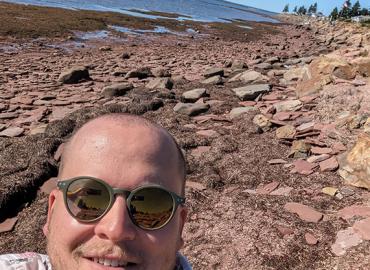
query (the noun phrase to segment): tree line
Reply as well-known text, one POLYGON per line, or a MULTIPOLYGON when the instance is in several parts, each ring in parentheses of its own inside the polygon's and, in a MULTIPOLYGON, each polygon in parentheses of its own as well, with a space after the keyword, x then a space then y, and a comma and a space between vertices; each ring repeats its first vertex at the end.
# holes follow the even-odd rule
POLYGON ((361 8, 359 1, 357 1, 352 5, 351 1, 350 0, 346 0, 340 11, 336 6, 333 10, 330 15, 330 18, 333 20, 344 19, 348 19, 352 17, 359 16, 361 15, 366 16, 370 15, 370 10, 366 8, 361 8))
MULTIPOLYGON (((311 14, 315 14, 317 13, 317 9, 318 7, 317 3, 314 3, 307 8, 304 6, 299 6, 301 7, 295 6, 292 12, 301 15, 311 14)), ((289 12, 289 4, 288 4, 284 6, 283 12, 289 12)))
MULTIPOLYGON (((357 1, 352 5, 351 1, 350 0, 346 0, 340 11, 336 6, 333 10, 330 15, 331 20, 344 19, 348 19, 352 17, 359 16, 361 15, 366 16, 370 15, 370 9, 365 8, 361 8, 359 1, 357 1)), ((314 3, 307 8, 304 6, 295 6, 292 12, 298 14, 298 15, 315 14, 317 13, 317 3, 314 3)), ((283 10, 283 12, 289 12, 289 4, 286 4, 283 10)))

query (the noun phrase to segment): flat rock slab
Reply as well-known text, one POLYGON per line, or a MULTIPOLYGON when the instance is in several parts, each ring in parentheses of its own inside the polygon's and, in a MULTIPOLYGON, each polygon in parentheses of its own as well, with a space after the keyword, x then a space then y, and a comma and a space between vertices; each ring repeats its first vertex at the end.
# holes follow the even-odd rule
POLYGON ((308 175, 312 174, 314 170, 318 165, 318 164, 308 162, 304 160, 297 160, 293 162, 294 168, 292 172, 294 173, 298 173, 304 175, 308 175))
POLYGON ((123 95, 127 92, 133 89, 133 85, 129 83, 117 83, 119 84, 115 84, 104 87, 102 91, 102 96, 107 97, 105 98, 110 98, 123 95))
POLYGON ((1 132, 0 133, 0 137, 17 137, 23 134, 24 133, 24 129, 19 127, 10 127, 6 129, 1 132))
POLYGON ((286 125, 281 127, 280 127, 276 129, 276 137, 279 139, 293 139, 296 133, 294 126, 290 125, 286 125))
POLYGON ((296 111, 302 108, 303 103, 299 100, 286 100, 288 101, 284 101, 276 103, 273 105, 276 110, 276 112, 277 112, 296 111))
POLYGON ((232 119, 234 119, 238 117, 243 114, 253 111, 257 111, 258 110, 254 107, 250 106, 246 106, 244 107, 240 107, 234 108, 230 111, 229 116, 232 119))
POLYGON ((323 172, 329 171, 333 171, 337 169, 339 166, 338 162, 337 161, 336 157, 332 157, 330 158, 320 162, 319 164, 320 166, 320 170, 323 172))
POLYGON ((223 80, 221 76, 219 75, 215 75, 217 76, 210 77, 200 82, 203 84, 215 85, 219 85, 223 83, 223 80))
POLYGON ((165 77, 167 78, 155 78, 150 81, 146 86, 146 88, 151 89, 166 89, 171 90, 173 86, 173 82, 172 79, 165 77))
POLYGON ((182 94, 182 97, 185 101, 194 102, 201 98, 202 97, 206 96, 207 93, 205 88, 197 88, 199 89, 195 89, 188 91, 187 91, 182 94))
POLYGON ((285 204, 284 209, 292 213, 298 214, 300 218, 301 219, 308 222, 317 223, 323 218, 323 214, 308 206, 298 203, 296 203, 292 202, 294 203, 289 203, 285 204))
POLYGON ((217 75, 222 76, 224 76, 224 69, 222 68, 210 68, 205 71, 204 76, 205 78, 209 78, 217 75))
POLYGON ((368 219, 359 220, 361 221, 356 221, 353 227, 355 231, 356 232, 362 236, 360 237, 364 240, 370 240, 370 218, 366 218, 368 219))
POLYGON ((337 233, 337 237, 335 242, 331 247, 332 252, 337 256, 341 256, 345 255, 347 250, 358 245, 363 242, 363 241, 360 234, 356 233, 354 229, 351 227, 344 230, 342 230, 337 233))
POLYGON ((196 103, 196 104, 185 103, 179 102, 174 108, 173 110, 178 113, 184 114, 190 116, 195 116, 201 113, 208 111, 208 109, 211 107, 207 104, 200 104, 196 103))
POLYGON ((1 223, 0 224, 0 233, 12 231, 16 224, 18 220, 18 218, 16 217, 12 218, 7 219, 1 223))
POLYGON ((264 94, 269 92, 271 90, 271 86, 268 84, 258 84, 254 85, 250 85, 233 89, 234 93, 243 101, 249 100, 253 100, 259 96, 260 94, 264 94))
POLYGON ((337 215, 342 218, 348 220, 354 217, 359 217, 366 218, 370 217, 370 206, 360 205, 353 205, 344 208, 338 211, 337 215))

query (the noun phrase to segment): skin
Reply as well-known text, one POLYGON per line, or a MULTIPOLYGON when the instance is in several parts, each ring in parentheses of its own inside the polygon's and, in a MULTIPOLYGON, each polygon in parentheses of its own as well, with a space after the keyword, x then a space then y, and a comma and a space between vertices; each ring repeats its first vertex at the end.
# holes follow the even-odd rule
MULTIPOLYGON (((103 269, 150 269, 173 270, 175 265, 176 253, 183 245, 182 232, 188 210, 183 206, 179 206, 172 220, 164 227, 155 231, 148 231, 141 229, 133 224, 127 212, 125 199, 122 195, 117 196, 113 206, 103 218, 92 224, 81 223, 74 219, 66 210, 61 191, 55 190, 50 194, 47 222, 43 228, 48 241, 48 254, 55 270, 65 270, 84 269, 88 270, 103 269), (91 261, 93 257, 125 260, 135 264, 122 268, 105 266, 91 261)), ((159 184, 169 190, 181 195, 184 181, 176 147, 169 134, 162 129, 137 123, 133 124, 123 120, 101 118, 92 121, 83 126, 73 137, 68 145, 63 161, 63 169, 59 175, 59 179, 65 180, 78 176, 90 176, 102 179, 113 187, 131 190, 139 186, 147 184, 159 184)))

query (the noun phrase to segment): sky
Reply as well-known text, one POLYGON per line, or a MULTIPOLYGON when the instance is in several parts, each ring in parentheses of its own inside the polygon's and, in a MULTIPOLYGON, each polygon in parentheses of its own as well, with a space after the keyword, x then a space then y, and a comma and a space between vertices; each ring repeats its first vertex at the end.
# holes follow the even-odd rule
MULTIPOLYGON (((318 6, 318 11, 322 11, 325 15, 329 15, 335 6, 337 6, 339 10, 342 6, 345 0, 303 0, 299 1, 295 0, 229 0, 227 1, 254 7, 264 9, 270 11, 277 12, 281 12, 286 4, 289 4, 290 11, 292 11, 296 5, 299 7, 303 5, 307 8, 312 4, 317 2, 318 6)), ((370 8, 370 0, 360 0, 361 7, 370 8)), ((357 0, 351 0, 351 3, 354 4, 357 0)))

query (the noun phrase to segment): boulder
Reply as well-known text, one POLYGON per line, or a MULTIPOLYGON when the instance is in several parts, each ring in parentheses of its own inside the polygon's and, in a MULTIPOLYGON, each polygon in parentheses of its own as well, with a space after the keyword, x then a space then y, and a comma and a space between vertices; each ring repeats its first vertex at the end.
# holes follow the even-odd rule
POLYGON ((259 127, 264 131, 268 131, 271 128, 272 124, 270 120, 265 116, 262 114, 257 114, 253 119, 253 123, 257 125, 259 127))
POLYGON ((233 90, 238 97, 243 101, 249 100, 253 100, 259 96, 260 94, 264 94, 270 92, 271 86, 268 84, 258 84, 254 85, 250 85, 233 89, 233 90))
POLYGON ((290 82, 295 81, 301 80, 305 78, 308 78, 308 67, 306 66, 302 67, 293 68, 289 70, 285 73, 284 72, 284 76, 283 76, 285 80, 290 82))
POLYGON ((115 84, 104 87, 102 91, 102 96, 106 97, 107 98, 111 98, 116 96, 120 96, 124 95, 127 91, 129 91, 133 89, 133 85, 129 83, 117 83, 119 84, 115 84))
POLYGON ((331 55, 329 56, 322 56, 312 61, 310 65, 308 66, 304 76, 298 82, 296 89, 296 94, 300 97, 312 94, 317 93, 322 90, 323 87, 333 81, 333 74, 337 77, 342 79, 349 80, 355 78, 356 74, 355 68, 340 56, 336 55, 331 55))
POLYGON ((163 67, 159 67, 155 68, 151 70, 153 75, 153 76, 158 77, 171 77, 171 74, 169 70, 163 67))
POLYGON ((199 89, 195 89, 188 91, 184 92, 182 95, 183 100, 190 102, 194 102, 198 100, 200 98, 206 96, 207 93, 205 88, 197 88, 199 89))
POLYGON ((239 81, 241 81, 245 83, 263 83, 268 81, 269 79, 268 77, 256 71, 250 70, 243 72, 238 74, 231 78, 228 82, 239 81))
POLYGON ((232 62, 231 67, 232 70, 237 70, 247 68, 247 64, 245 62, 241 61, 238 61, 236 60, 232 62))
POLYGON ((348 154, 344 154, 339 157, 339 162, 340 168, 338 172, 340 176, 344 179, 345 183, 353 186, 365 188, 370 190, 370 135, 366 133, 361 133, 354 147, 350 150, 348 154))
POLYGON ((184 114, 190 116, 194 116, 204 112, 208 111, 208 110, 210 106, 207 104, 203 104, 197 103, 193 104, 189 103, 185 103, 179 102, 179 104, 178 102, 174 108, 174 111, 178 113, 184 114))
POLYGON ((218 85, 223 83, 223 80, 221 76, 219 75, 215 75, 217 76, 210 77, 202 81, 201 83, 204 84, 218 85))
POLYGON ((204 74, 204 77, 207 78, 213 77, 217 75, 222 76, 224 76, 224 69, 220 68, 211 68, 207 70, 206 70, 204 74))
POLYGON ((365 77, 370 77, 370 57, 359 57, 357 58, 350 63, 355 67, 355 68, 358 74, 365 77))
POLYGON ((58 79, 58 81, 64 84, 74 84, 79 82, 83 80, 90 80, 89 72, 87 68, 83 66, 75 66, 61 73, 58 79))
POLYGON ((151 89, 167 89, 171 90, 173 86, 173 82, 170 78, 164 77, 166 78, 155 78, 149 82, 146 86, 146 88, 151 89))
POLYGON ((269 63, 263 62, 265 63, 261 63, 254 66, 254 68, 261 70, 266 70, 271 69, 274 67, 269 63))
POLYGON ((153 76, 153 75, 150 68, 148 67, 144 67, 140 68, 131 70, 127 73, 125 77, 126 79, 130 78, 134 78, 143 79, 148 77, 153 76))

